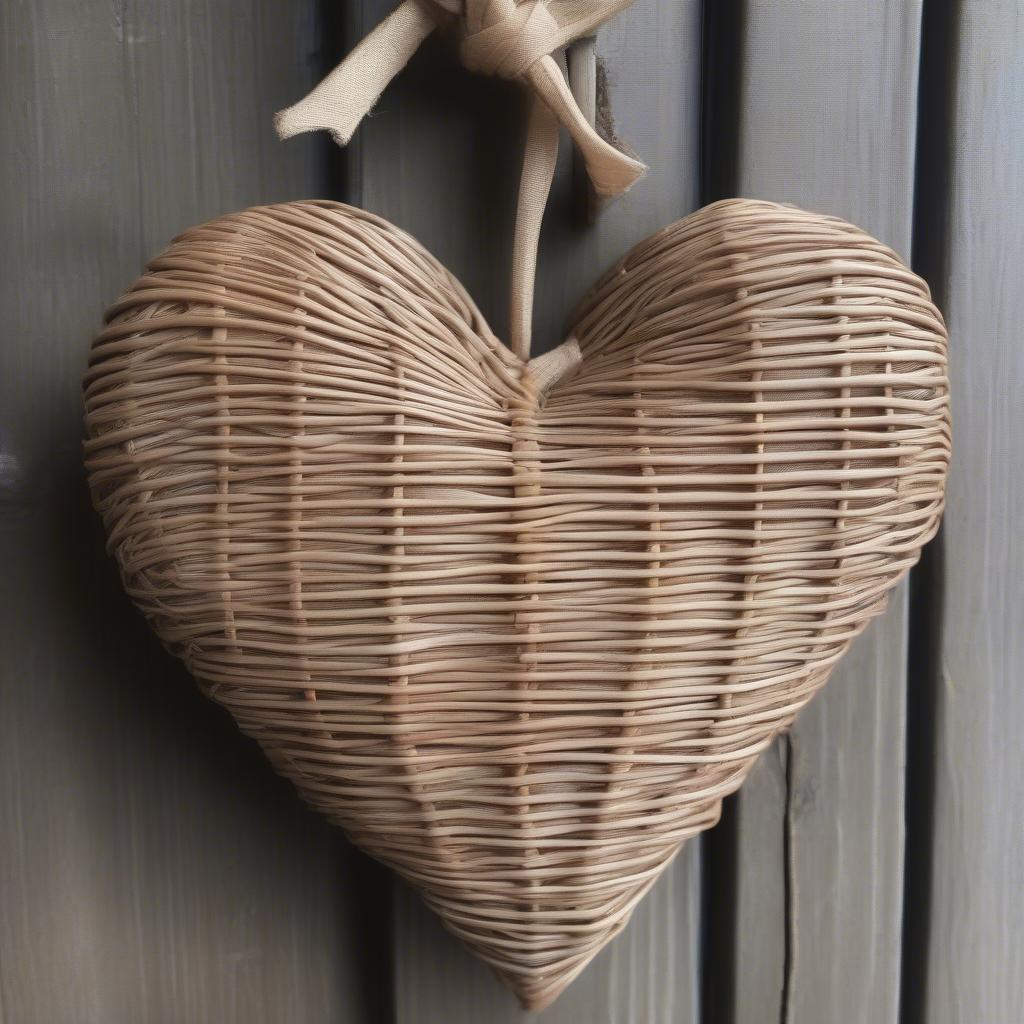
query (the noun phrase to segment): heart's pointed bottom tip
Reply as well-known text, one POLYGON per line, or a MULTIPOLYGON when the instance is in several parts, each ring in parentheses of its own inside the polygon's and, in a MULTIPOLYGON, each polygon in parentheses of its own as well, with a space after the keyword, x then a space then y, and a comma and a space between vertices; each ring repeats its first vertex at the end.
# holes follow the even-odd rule
POLYGON ((550 1007, 567 988, 572 979, 568 979, 550 988, 545 988, 541 993, 532 990, 524 991, 518 990, 513 986, 513 991, 519 1004, 523 1010, 532 1013, 538 1013, 550 1007))
POLYGON ((577 977, 589 961, 582 964, 578 964, 553 977, 548 973, 541 977, 511 977, 506 974, 500 974, 501 980, 512 992, 523 1010, 532 1013, 538 1013, 550 1007, 563 993, 577 977))

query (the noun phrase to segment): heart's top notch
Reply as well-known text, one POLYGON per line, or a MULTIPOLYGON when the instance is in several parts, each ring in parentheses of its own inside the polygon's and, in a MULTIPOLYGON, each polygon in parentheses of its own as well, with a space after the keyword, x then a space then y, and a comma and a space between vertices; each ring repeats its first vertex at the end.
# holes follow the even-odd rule
POLYGON ((406 0, 355 48, 348 57, 300 102, 278 114, 274 123, 281 139, 312 130, 328 130, 339 144, 347 145, 362 118, 367 114, 391 79, 402 69, 425 38, 438 27, 454 22, 460 37, 460 56, 467 69, 525 82, 531 93, 531 112, 519 192, 512 262, 509 344, 524 361, 529 357, 535 270, 541 222, 554 174, 560 125, 567 129, 582 155, 597 196, 609 199, 627 190, 645 171, 644 165, 602 139, 577 106, 559 63, 551 56, 573 40, 594 32, 598 26, 629 6, 634 0, 406 0))

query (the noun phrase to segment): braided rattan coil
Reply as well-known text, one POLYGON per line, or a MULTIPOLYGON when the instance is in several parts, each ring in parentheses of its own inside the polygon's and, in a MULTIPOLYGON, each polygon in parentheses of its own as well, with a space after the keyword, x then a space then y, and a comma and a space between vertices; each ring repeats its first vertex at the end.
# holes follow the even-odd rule
POLYGON ((710 826, 757 756, 817 689, 937 528, 950 449, 944 326, 924 284, 888 249, 846 222, 764 202, 732 201, 708 207, 639 245, 586 298, 563 349, 526 366, 498 342, 460 285, 412 239, 383 220, 335 203, 296 203, 244 211, 182 234, 115 306, 93 349, 86 385, 88 474, 128 590, 162 639, 312 804, 420 890, 429 905, 534 1008, 548 1003, 613 936, 686 839, 710 826))

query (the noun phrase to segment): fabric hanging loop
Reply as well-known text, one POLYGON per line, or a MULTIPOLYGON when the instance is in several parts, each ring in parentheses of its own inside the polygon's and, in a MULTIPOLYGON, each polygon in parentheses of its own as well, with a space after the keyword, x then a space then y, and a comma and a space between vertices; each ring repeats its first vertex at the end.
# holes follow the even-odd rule
POLYGON ((300 102, 278 113, 274 123, 282 140, 307 131, 327 130, 340 145, 345 145, 385 88, 432 31, 454 21, 460 33, 460 59, 469 70, 524 82, 533 94, 520 188, 512 260, 509 344, 524 361, 529 357, 535 270, 541 223, 554 172, 560 125, 567 129, 584 158, 587 173, 599 198, 611 198, 627 190, 646 171, 645 165, 603 140, 577 106, 559 64, 552 55, 575 39, 593 33, 597 27, 630 5, 631 0, 406 0, 356 47, 349 56, 300 102))

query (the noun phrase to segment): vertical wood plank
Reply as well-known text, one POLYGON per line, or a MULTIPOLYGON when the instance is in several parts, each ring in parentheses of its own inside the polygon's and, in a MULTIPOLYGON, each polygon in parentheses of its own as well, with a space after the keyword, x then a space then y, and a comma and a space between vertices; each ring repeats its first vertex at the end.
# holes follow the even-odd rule
POLYGON ((930 632, 921 639, 934 647, 933 678, 916 681, 931 688, 934 714, 933 819, 910 870, 929 874, 930 905, 910 933, 924 942, 906 953, 926 966, 921 998, 908 1015, 908 1024, 949 1024, 965 1021, 1017 1024, 1024 1008, 1024 824, 1024 776, 1020 757, 1024 719, 1022 604, 1024 600, 1024 552, 1019 539, 1024 490, 1020 413, 1024 405, 1024 291, 1020 285, 1024 260, 1024 130, 1024 10, 1013 0, 938 6, 928 11, 929 37, 938 43, 924 69, 940 102, 925 107, 929 123, 924 166, 939 188, 925 188, 919 211, 919 263, 933 285, 949 326, 954 417, 953 459, 943 531, 922 583, 931 601, 930 632))
POLYGON ((280 147, 271 130, 271 113, 306 90, 316 74, 315 6, 307 3, 40 0, 0 7, 0 86, 3 90, 0 224, 8 260, 0 284, 5 319, 0 398, 0 647, 3 653, 0 719, 0 866, 5 901, 0 920, 0 1019, 21 1024, 187 1022, 191 1024, 305 1024, 362 1019, 363 995, 355 969, 360 955, 349 892, 361 864, 336 833, 305 810, 218 708, 202 699, 186 672, 159 647, 122 592, 87 497, 81 459, 81 373, 103 310, 175 233, 195 222, 252 203, 321 193, 318 142, 280 147))
MULTIPOLYGON (((898 1015, 903 861, 903 770, 905 747, 906 586, 892 595, 888 612, 861 637, 790 733, 756 765, 732 808, 737 848, 732 909, 711 900, 710 911, 734 914, 731 1014, 737 1024, 779 1020, 792 1024, 817 1024, 821 1021, 894 1022, 898 1015)), ((869 0, 855 4, 807 4, 792 0, 746 0, 736 58, 741 62, 736 177, 739 194, 785 201, 852 220, 909 258, 912 217, 917 79, 921 9, 919 0, 869 0)))
MULTIPOLYGON (((508 260, 516 184, 521 157, 523 127, 518 92, 508 84, 465 74, 444 44, 430 40, 405 73, 383 96, 373 117, 364 123, 351 154, 350 199, 408 229, 453 271, 468 288, 499 335, 506 334, 508 260)), ((638 4, 600 32, 598 107, 613 110, 617 130, 651 167, 650 174, 588 229, 576 226, 570 152, 564 148, 542 240, 535 317, 534 354, 560 343, 566 318, 596 275, 642 238, 694 209, 698 199, 700 8, 698 0, 661 0, 656 4, 638 4)), ((636 912, 629 927, 541 1018, 545 1021, 689 1024, 697 1015, 699 880, 698 844, 691 844, 636 912)), ((449 936, 407 889, 398 887, 395 916, 396 1019, 401 1024, 508 1022, 528 1019, 488 970, 449 936)), ((376 24, 392 5, 386 0, 364 0, 352 26, 353 42, 376 24)))

